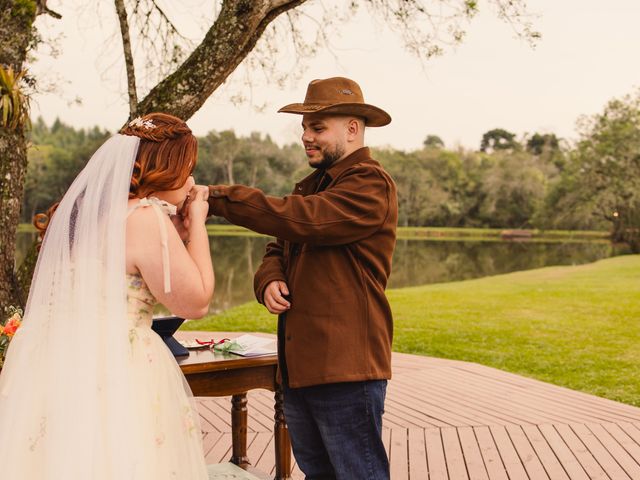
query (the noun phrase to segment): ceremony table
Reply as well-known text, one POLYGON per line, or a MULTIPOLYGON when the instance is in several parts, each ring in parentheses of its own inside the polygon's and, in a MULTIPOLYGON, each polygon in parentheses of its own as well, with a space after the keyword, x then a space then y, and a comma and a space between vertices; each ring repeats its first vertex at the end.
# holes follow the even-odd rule
MULTIPOLYGON (((179 357, 177 360, 195 396, 231 396, 232 456, 230 461, 254 474, 261 475, 250 468, 251 463, 247 455, 247 427, 248 421, 247 394, 248 390, 261 388, 274 392, 274 431, 275 453, 275 480, 289 479, 291 470, 291 453, 289 437, 283 411, 283 395, 276 381, 277 355, 253 357, 243 357, 228 353, 214 351, 207 348, 205 349, 191 350, 189 357, 179 357)), ((174 336, 180 340, 207 340, 214 335, 217 340, 221 333, 179 331, 174 336)), ((231 338, 241 334, 223 334, 231 338)))

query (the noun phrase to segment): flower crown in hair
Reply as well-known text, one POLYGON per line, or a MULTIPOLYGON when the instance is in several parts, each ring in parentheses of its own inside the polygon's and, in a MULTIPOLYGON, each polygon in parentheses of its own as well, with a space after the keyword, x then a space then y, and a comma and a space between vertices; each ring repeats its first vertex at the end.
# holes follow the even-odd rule
POLYGON ((138 117, 129 122, 129 126, 132 127, 143 127, 147 129, 152 129, 156 128, 156 125, 154 124, 152 120, 148 119, 149 120, 142 120, 142 117, 138 117))

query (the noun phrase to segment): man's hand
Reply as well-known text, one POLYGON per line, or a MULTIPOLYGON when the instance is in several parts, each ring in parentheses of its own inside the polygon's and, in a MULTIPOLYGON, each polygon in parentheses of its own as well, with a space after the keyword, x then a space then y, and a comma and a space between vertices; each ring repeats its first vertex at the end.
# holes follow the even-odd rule
POLYGON ((292 304, 283 296, 289 296, 289 291, 285 282, 276 280, 269 283, 266 288, 264 293, 263 302, 270 313, 275 314, 279 314, 288 310, 292 304))

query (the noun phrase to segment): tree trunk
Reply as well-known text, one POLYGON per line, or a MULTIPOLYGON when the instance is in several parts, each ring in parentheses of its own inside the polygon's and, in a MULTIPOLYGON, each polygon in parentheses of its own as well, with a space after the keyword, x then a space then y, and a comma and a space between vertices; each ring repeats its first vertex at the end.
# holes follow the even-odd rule
POLYGON ((227 180, 227 184, 231 185, 235 185, 235 181, 233 171, 234 156, 231 152, 227 152, 227 156, 225 164, 226 168, 227 180))
POLYGON ((138 100, 136 86, 135 69, 132 50, 127 13, 124 0, 115 0, 115 5, 119 21, 123 46, 123 51, 127 76, 127 80, 129 104, 130 111, 129 120, 137 116, 137 108, 138 100))
POLYGON ((0 306, 16 305, 25 306, 19 301, 24 297, 19 290, 14 272, 15 265, 16 228, 19 222, 20 211, 23 195, 24 176, 26 171, 27 159, 25 134, 22 128, 11 130, 0 128, 0 223, 2 227, 0 231, 0 306))
MULTIPOLYGON (((24 191, 24 181, 27 164, 26 140, 24 126, 13 129, 0 127, 0 308, 10 305, 25 306, 20 300, 24 298, 19 289, 15 273, 15 255, 16 233, 24 191)), ((34 41, 34 29, 33 25, 37 12, 36 2, 27 0, 0 0, 0 65, 13 67, 15 72, 22 71, 28 50, 34 41)))

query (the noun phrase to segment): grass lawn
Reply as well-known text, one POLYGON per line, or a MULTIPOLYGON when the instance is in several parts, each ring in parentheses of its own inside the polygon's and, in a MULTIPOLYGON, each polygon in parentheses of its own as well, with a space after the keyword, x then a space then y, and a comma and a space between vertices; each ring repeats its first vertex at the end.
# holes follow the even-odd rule
MULTIPOLYGON (((551 267, 473 280, 391 290, 387 292, 394 312, 395 326, 394 351, 476 362, 631 404, 640 406, 640 255, 616 257, 581 266, 551 267)), ((276 320, 259 304, 249 303, 215 316, 188 323, 186 328, 196 330, 275 332, 276 320)))

